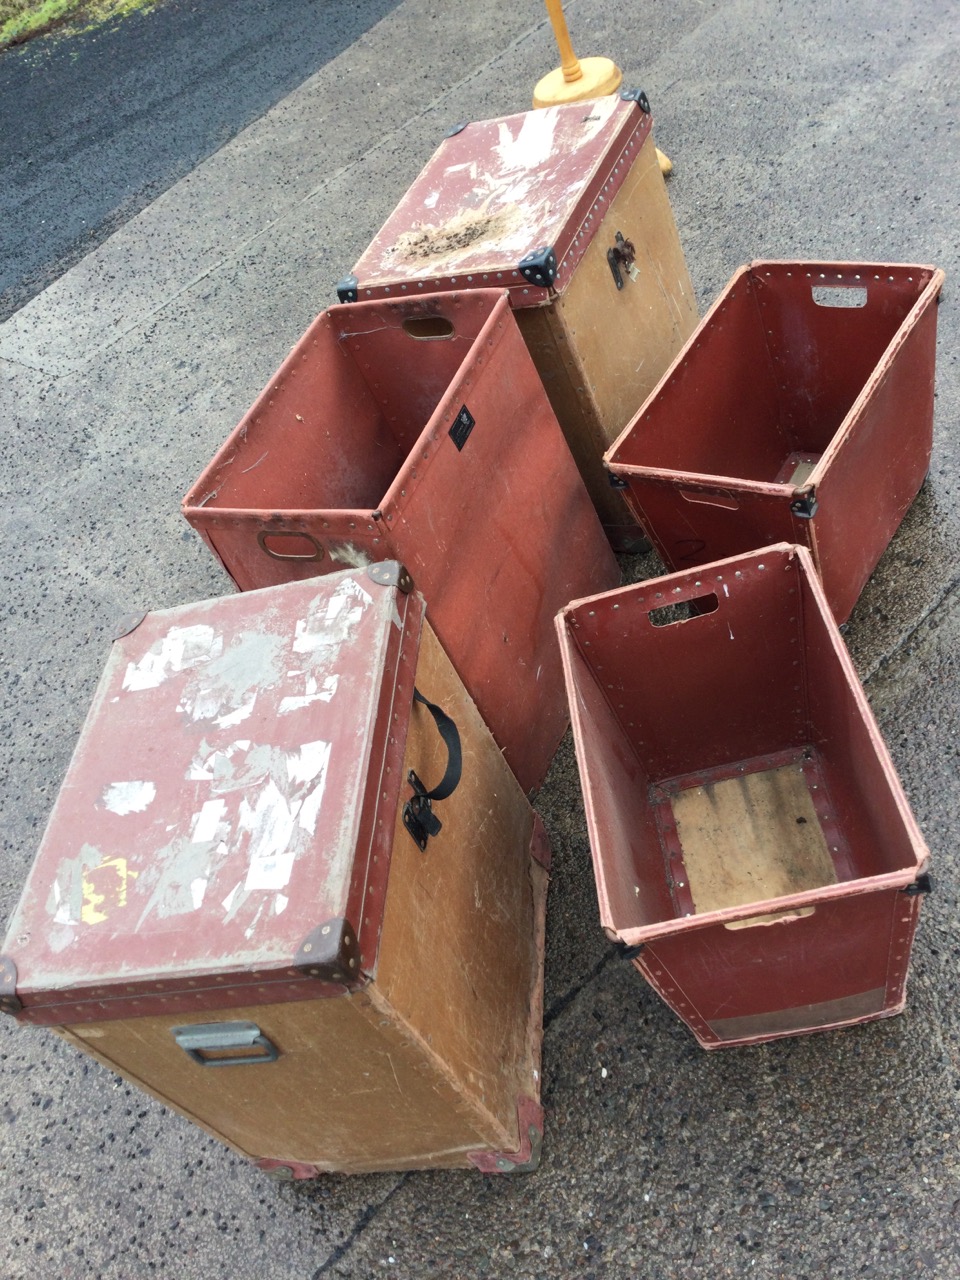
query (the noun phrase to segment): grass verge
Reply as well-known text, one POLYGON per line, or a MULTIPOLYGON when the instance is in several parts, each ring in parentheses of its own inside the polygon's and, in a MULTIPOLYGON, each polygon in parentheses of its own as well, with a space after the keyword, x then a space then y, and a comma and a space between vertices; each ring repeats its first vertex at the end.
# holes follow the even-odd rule
POLYGON ((0 50, 22 44, 32 39, 54 31, 73 32, 83 31, 115 18, 121 18, 136 10, 147 10, 154 7, 160 0, 0 0, 0 50))

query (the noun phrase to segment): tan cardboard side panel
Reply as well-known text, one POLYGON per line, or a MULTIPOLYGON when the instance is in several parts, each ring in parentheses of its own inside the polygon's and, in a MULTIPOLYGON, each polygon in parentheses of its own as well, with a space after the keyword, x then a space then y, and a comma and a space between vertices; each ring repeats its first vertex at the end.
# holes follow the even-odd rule
POLYGON ((647 398, 698 322, 695 294, 685 262, 652 137, 648 136, 629 174, 556 306, 571 348, 577 354, 589 393, 596 405, 605 448, 613 442, 647 398), (623 273, 623 288, 618 291, 606 257, 618 231, 636 247, 637 280, 623 273))
POLYGON ((467 1108, 423 1044, 381 1011, 364 991, 338 998, 251 1006, 217 1014, 165 1015, 78 1025, 62 1029, 68 1039, 236 1149, 252 1157, 315 1164, 319 1169, 351 1172, 422 1167, 466 1166, 466 1152, 496 1145, 503 1135, 467 1108), (170 1027, 192 1023, 236 1020, 253 1021, 281 1052, 276 1062, 244 1066, 204 1067, 194 1063, 176 1043, 170 1027))
POLYGON ((550 402, 592 501, 605 528, 635 527, 635 522, 621 495, 611 487, 602 459, 608 443, 599 415, 599 411, 579 364, 570 347, 563 323, 556 314, 555 306, 519 308, 514 313, 522 334, 542 380, 550 402))
MULTIPOLYGON (((530 858, 534 813, 429 626, 424 626, 416 686, 424 697, 440 706, 458 724, 463 750, 463 779, 449 799, 435 803, 434 812, 444 825, 422 853, 398 815, 376 983, 378 994, 425 1039, 472 1106, 488 1114, 506 1130, 502 1150, 517 1149, 517 1097, 539 1098, 539 1036, 542 960, 530 858), (530 1024, 537 1023, 537 1044, 530 1043, 530 1024)), ((447 754, 429 711, 415 703, 408 733, 403 778, 413 769, 429 789, 443 776, 447 754)))

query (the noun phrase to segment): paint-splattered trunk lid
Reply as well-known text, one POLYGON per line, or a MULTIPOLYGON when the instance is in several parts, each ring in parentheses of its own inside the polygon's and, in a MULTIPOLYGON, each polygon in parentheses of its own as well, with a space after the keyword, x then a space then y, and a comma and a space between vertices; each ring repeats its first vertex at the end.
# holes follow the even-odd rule
POLYGON ((562 292, 582 258, 651 129, 650 107, 643 92, 624 90, 625 94, 465 124, 446 137, 337 292, 343 302, 483 286, 508 288, 515 308, 545 303, 552 291, 562 292))
POLYGON ((0 1007, 25 1021, 48 1024, 296 999, 345 991, 375 970, 387 871, 423 608, 399 565, 387 564, 149 614, 115 643, 0 957, 0 1007))

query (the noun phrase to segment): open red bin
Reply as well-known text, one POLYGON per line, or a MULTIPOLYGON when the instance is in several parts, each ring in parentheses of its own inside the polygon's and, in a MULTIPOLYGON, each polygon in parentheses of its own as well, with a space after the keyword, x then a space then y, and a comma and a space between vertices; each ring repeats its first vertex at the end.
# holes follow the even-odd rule
POLYGON ((185 498, 184 511, 243 591, 392 558, 405 564, 428 603, 430 622, 525 791, 540 785, 568 721, 553 628, 553 616, 569 599, 617 584, 620 573, 502 290, 490 289, 334 306, 320 314, 185 498))
POLYGON ((747 1043, 889 1016, 903 1010, 907 966, 922 893, 929 887, 928 855, 806 549, 784 544, 572 603, 557 618, 603 926, 611 937, 641 948, 634 964, 706 1048, 747 1043))
POLYGON ((739 269, 650 396, 604 457, 605 464, 624 486, 623 495, 670 568, 683 569, 784 540, 810 548, 837 621, 844 622, 923 481, 929 466, 932 438, 937 299, 945 276, 932 266, 759 261, 739 269))

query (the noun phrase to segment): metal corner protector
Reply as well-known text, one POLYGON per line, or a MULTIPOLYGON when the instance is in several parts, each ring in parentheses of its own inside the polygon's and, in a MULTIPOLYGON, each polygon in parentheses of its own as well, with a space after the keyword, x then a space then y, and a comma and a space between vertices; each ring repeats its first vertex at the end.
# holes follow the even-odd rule
POLYGON ((337 284, 336 289, 337 296, 340 303, 354 303, 358 301, 359 293, 359 283, 358 278, 354 273, 345 277, 337 284))
POLYGON ((622 88, 619 92, 619 96, 621 100, 635 103, 640 107, 641 111, 648 115, 652 114, 650 104, 647 96, 644 90, 637 88, 622 88))
POLYGON ((404 594, 408 594, 413 588, 414 584, 412 578, 406 568, 398 561, 381 561, 368 566, 367 575, 375 583, 381 586, 394 587, 404 594))
POLYGON ((10 956, 0 955, 0 1011, 14 1016, 22 1011, 23 1005, 16 992, 17 979, 18 975, 16 964, 10 956))
POLYGON ((529 284, 545 288, 551 287, 556 279, 558 268, 557 256, 554 247, 550 245, 544 245, 529 253, 519 261, 517 270, 529 284))
POLYGON ((517 1103, 517 1112, 520 1146, 515 1152, 482 1151, 468 1153, 468 1159, 480 1172, 506 1174, 533 1172, 538 1168, 542 1149, 544 1118, 543 1108, 536 1100, 526 1096, 519 1096, 517 1103))
POLYGON ((305 976, 315 978, 328 983, 349 987, 361 985, 364 980, 360 968, 361 958, 358 938, 349 921, 344 918, 333 918, 312 930, 303 940, 293 961, 293 965, 305 976))

